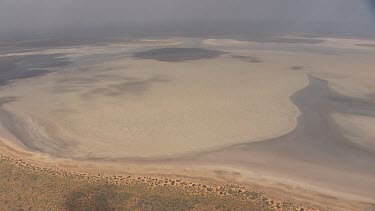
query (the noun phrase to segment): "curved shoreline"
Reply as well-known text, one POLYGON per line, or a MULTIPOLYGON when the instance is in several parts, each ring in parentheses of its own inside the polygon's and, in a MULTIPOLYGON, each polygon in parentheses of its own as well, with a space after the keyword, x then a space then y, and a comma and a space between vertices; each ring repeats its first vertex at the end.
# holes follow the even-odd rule
POLYGON ((298 124, 295 130, 290 133, 280 137, 255 143, 240 144, 210 153, 197 155, 187 158, 202 161, 233 165, 239 169, 266 172, 274 177, 280 177, 289 180, 294 180, 315 186, 319 189, 334 190, 332 193, 340 194, 340 192, 350 194, 345 197, 355 197, 359 195, 359 199, 374 203, 375 199, 372 194, 375 187, 375 154, 368 151, 356 145, 341 134, 340 128, 334 123, 330 114, 334 112, 375 116, 375 103, 359 98, 349 97, 341 95, 329 88, 328 82, 309 75, 310 85, 303 89, 296 92, 291 98, 301 111, 301 115, 298 119, 298 124), (360 180, 362 185, 357 185, 360 180))
MULTIPOLYGON (((146 98, 138 104, 130 100, 126 103, 119 103, 129 95, 116 97, 108 106, 104 100, 113 100, 105 96, 93 96, 101 101, 92 101, 80 98, 82 94, 99 87, 104 87, 110 89, 114 86, 120 86, 124 81, 120 83, 114 81, 103 84, 89 84, 89 88, 78 89, 73 97, 68 91, 60 96, 47 98, 51 93, 37 85, 44 81, 48 83, 47 88, 52 87, 60 79, 71 77, 71 75, 66 75, 29 81, 6 91, 2 95, 19 97, 19 102, 14 102, 14 108, 11 104, 3 106, 5 109, 20 117, 17 121, 8 124, 11 129, 19 129, 15 134, 23 137, 24 144, 36 150, 58 155, 61 148, 60 154, 78 158, 117 158, 127 156, 138 156, 149 159, 180 156, 180 152, 187 154, 198 151, 210 151, 222 148, 235 143, 242 143, 250 141, 260 141, 278 136, 289 132, 295 128, 297 124, 298 109, 289 99, 290 95, 295 91, 307 85, 304 74, 289 71, 285 74, 274 68, 274 64, 263 64, 266 71, 261 71, 257 64, 253 66, 229 57, 219 59, 220 64, 229 64, 217 71, 214 65, 215 61, 205 61, 180 65, 161 63, 159 72, 164 71, 171 72, 173 68, 182 68, 186 73, 179 73, 170 77, 178 77, 176 84, 187 75, 191 74, 189 69, 209 62, 208 68, 199 69, 194 73, 205 72, 205 78, 210 79, 210 75, 220 73, 218 77, 219 82, 209 87, 207 92, 201 94, 199 88, 191 89, 189 84, 200 77, 191 77, 179 86, 159 83, 146 85, 145 89, 155 86, 155 90, 146 90, 147 97, 151 91, 157 92, 150 98, 146 98), (157 97, 165 91, 173 97, 179 94, 171 90, 179 88, 185 95, 167 103, 158 104, 157 97), (35 94, 42 97, 46 93, 46 100, 34 101, 25 90, 30 86, 34 86, 35 94), (275 85, 267 91, 262 91, 267 87, 257 82, 264 81, 275 85), (95 145, 110 148, 118 144, 118 149, 100 151, 95 145), (235 78, 227 80, 232 71, 227 69, 238 67, 235 78), (240 79, 239 84, 233 90, 228 88, 228 84, 240 79), (278 75, 286 78, 290 75, 293 82, 286 84, 278 75), (73 146, 75 141, 79 146, 74 150, 65 149, 71 142, 73 146), (213 95, 213 101, 222 106, 217 106, 209 100, 204 101, 205 96, 213 95), (67 106, 56 105, 48 106, 49 101, 58 102, 67 106), (48 150, 54 143, 60 144, 57 150, 48 150), (179 103, 181 100, 192 100, 186 105, 179 103), (142 110, 151 108, 147 115, 142 115, 142 110), (215 94, 216 88, 220 89, 224 94, 215 94), (115 117, 111 109, 121 113, 115 117), (193 126, 202 121, 209 124, 193 126), (101 121, 97 116, 108 117, 101 121), (43 135, 47 140, 37 140, 43 135), (143 150, 150 146, 155 150, 143 150), (182 125, 186 124, 175 129, 173 125, 182 125), (215 129, 223 132, 216 135, 215 129), (179 141, 179 132, 184 135, 179 141), (98 134, 98 138, 87 134, 98 134), (71 110, 77 109, 76 116, 71 110), (57 130, 65 133, 53 133, 57 130), (206 116, 201 110, 208 112, 206 116), (212 125, 206 129, 204 125, 212 125), (193 97, 185 99, 186 95, 193 97), (59 112, 65 108, 66 112, 59 112), (162 112, 158 118, 158 111, 162 112), (48 130, 44 133, 43 128, 48 130), (112 132, 110 137, 108 131, 112 132), (106 122, 105 125, 99 122, 106 122)), ((87 75, 77 72, 75 76, 84 81, 93 79, 87 75)), ((142 61, 137 63, 145 63, 148 71, 150 65, 160 65, 150 62, 142 61)), ((130 86, 144 82, 135 80, 129 82, 130 86)), ((127 61, 114 66, 118 68, 130 63, 127 61)), ((199 80, 199 87, 206 87, 204 80, 199 80)), ((138 66, 134 66, 124 75, 132 73, 138 66)), ((90 74, 98 74, 103 69, 99 68, 90 74)), ((79 80, 72 84, 66 83, 74 87, 79 80)), ((127 90, 119 90, 127 94, 127 90)))
MULTIPOLYGON (((114 185, 122 189, 132 188, 135 185, 144 185, 154 194, 158 194, 165 189, 171 194, 174 188, 179 191, 170 197, 197 196, 204 200, 218 198, 220 202, 225 201, 236 204, 237 209, 243 206, 247 209, 259 206, 263 206, 262 210, 291 210, 371 210, 375 205, 373 204, 338 198, 318 192, 302 186, 297 186, 270 180, 258 179, 244 180, 239 172, 228 170, 216 170, 193 168, 191 170, 174 168, 170 166, 148 166, 140 170, 138 165, 127 164, 131 167, 126 170, 123 165, 108 165, 108 164, 76 162, 62 159, 58 160, 52 160, 48 157, 46 158, 23 154, 19 151, 14 151, 10 153, 13 149, 9 148, 6 152, 2 143, 0 141, 0 166, 8 163, 16 168, 27 172, 24 177, 28 181, 36 176, 29 177, 26 175, 41 174, 51 177, 48 181, 52 181, 59 178, 74 182, 81 185, 100 184, 114 185), (157 193, 153 193, 154 188, 160 189, 157 193)), ((26 197, 21 190, 15 189, 13 193, 18 193, 19 199, 26 197)), ((64 193, 56 193, 55 197, 60 197, 65 195, 66 190, 64 193)), ((73 186, 63 186, 71 190, 75 191, 73 186)), ((44 188, 40 184, 36 184, 36 188, 44 188)), ((106 189, 95 189, 100 192, 108 189, 104 187, 106 189)), ((5 197, 0 200, 8 200, 12 198, 5 197)), ((17 174, 9 177, 18 178, 17 174)), ((52 203, 52 207, 58 204, 52 203)), ((48 184, 48 188, 53 187, 48 184)), ((76 190, 82 191, 82 188, 76 190)), ((29 205, 27 202, 23 205, 29 205)), ((34 185, 29 183, 26 185, 34 185)))
POLYGON ((84 208, 99 210, 125 209, 140 210, 148 209, 165 210, 187 210, 206 209, 257 210, 287 210, 292 209, 301 210, 315 206, 295 204, 289 201, 283 201, 276 198, 270 198, 257 190, 249 190, 244 187, 229 184, 213 183, 196 178, 192 180, 164 177, 136 176, 120 174, 112 174, 72 172, 56 168, 48 168, 32 165, 21 159, 16 159, 0 154, 0 183, 2 187, 0 191, 0 207, 10 209, 16 209, 57 210, 74 210, 84 208))
POLYGON ((75 159, 59 157, 46 153, 23 149, 6 140, 7 147, 0 142, 0 153, 15 158, 19 158, 35 165, 78 172, 104 173, 110 175, 122 174, 143 175, 163 175, 167 178, 182 178, 192 174, 195 178, 216 179, 223 177, 222 182, 226 184, 232 180, 239 180, 241 184, 254 183, 261 185, 270 182, 284 184, 287 190, 295 188, 294 192, 298 193, 305 189, 335 197, 339 200, 360 201, 369 203, 370 207, 374 208, 375 199, 371 192, 375 189, 375 155, 357 145, 343 135, 343 131, 331 117, 332 113, 343 113, 375 117, 375 103, 367 99, 346 96, 337 92, 330 87, 327 81, 315 77, 310 73, 306 82, 306 86, 292 93, 287 99, 299 110, 299 116, 295 120, 295 127, 278 137, 249 143, 233 144, 203 151, 166 156, 143 158, 132 157, 122 158, 101 158, 75 159))
MULTIPOLYGON (((121 157, 117 158, 106 157, 100 158, 88 157, 90 158, 64 156, 52 153, 35 147, 27 142, 22 140, 27 140, 27 134, 25 134, 26 129, 22 129, 22 125, 26 125, 26 123, 17 121, 17 117, 6 109, 1 107, 7 103, 12 103, 12 98, 8 99, 5 96, 4 99, 0 98, 0 119, 5 119, 3 124, 10 133, 12 137, 12 141, 21 142, 19 143, 23 145, 17 148, 24 148, 23 150, 35 152, 35 153, 48 154, 53 157, 66 159, 70 159, 78 161, 93 161, 116 162, 151 162, 149 163, 170 160, 178 160, 185 157, 193 157, 196 155, 208 153, 218 151, 238 145, 250 143, 254 143, 271 140, 267 138, 262 138, 255 140, 249 141, 251 142, 245 140, 240 142, 239 144, 229 144, 221 145, 204 149, 195 150, 181 153, 170 154, 166 155, 148 156, 121 157), (18 138, 18 134, 25 137, 22 138, 18 138), (13 121, 13 124, 8 123, 13 121), (17 127, 13 126, 17 124, 17 127), (16 130, 20 129, 19 132, 16 130)), ((287 131, 283 131, 278 137, 280 137, 290 133, 295 130, 298 125, 298 119, 301 114, 299 107, 290 99, 296 92, 309 86, 309 82, 308 78, 306 74, 304 74, 305 78, 303 87, 299 88, 294 92, 289 94, 287 102, 298 111, 294 114, 293 121, 293 125, 287 131)))
MULTIPOLYGON (((105 167, 99 171, 105 172, 108 167, 112 165, 124 167, 123 169, 131 172, 134 166, 139 164, 144 165, 133 172, 146 172, 150 165, 154 169, 147 173, 157 172, 161 172, 156 169, 172 169, 181 164, 197 165, 197 169, 208 167, 215 169, 232 168, 239 172, 244 176, 248 170, 266 175, 273 175, 279 181, 283 181, 287 184, 292 184, 282 179, 286 176, 291 180, 295 179, 294 183, 324 192, 330 194, 329 188, 318 187, 324 184, 336 190, 333 180, 330 185, 326 184, 326 180, 322 179, 323 175, 319 176, 320 180, 314 179, 314 174, 308 176, 311 165, 317 167, 316 164, 328 168, 326 174, 325 178, 330 178, 332 172, 351 169, 352 172, 356 172, 358 174, 346 175, 343 181, 336 181, 336 183, 352 181, 360 178, 360 174, 369 175, 368 179, 372 182, 372 170, 374 156, 356 148, 352 148, 347 139, 341 136, 337 129, 332 129, 330 117, 327 113, 317 115, 314 110, 314 103, 306 108, 300 103, 323 102, 315 99, 325 98, 331 109, 337 108, 330 103, 339 99, 354 103, 357 102, 362 106, 354 113, 361 112, 373 112, 370 106, 365 106, 367 102, 361 99, 345 97, 334 92, 330 89, 325 81, 309 76, 310 84, 306 87, 298 91, 291 96, 291 100, 296 104, 301 111, 297 127, 289 133, 280 137, 259 142, 244 144, 237 144, 217 150, 206 152, 194 153, 171 158, 153 159, 125 159, 73 160, 61 158, 54 158, 48 155, 43 155, 31 153, 31 161, 37 162, 41 157, 45 157, 43 160, 53 166, 57 164, 60 165, 64 162, 64 168, 70 169, 70 166, 90 166, 96 163, 95 168, 90 171, 97 171, 100 166, 105 167), (335 156, 335 162, 339 159, 343 160, 341 164, 333 163, 332 156, 334 152, 344 155, 340 149, 358 153, 353 159, 335 156), (357 168, 357 162, 362 162, 362 159, 368 160, 367 168, 357 168), (319 137, 327 137, 319 142, 319 138, 312 142, 311 137, 316 136, 313 134, 319 134, 319 137), (325 139, 331 136, 331 130, 334 131, 334 139, 325 139), (312 119, 315 123, 305 123, 311 120, 307 116, 313 115, 312 119), (317 126, 323 128, 323 132, 312 127, 317 126), (268 162, 264 162, 271 159, 278 163, 268 162), (297 171, 290 166, 299 166, 297 171), (323 126, 321 121, 326 122, 327 126, 323 126), (221 166, 213 165, 221 162, 221 166), (315 119, 316 117, 323 118, 322 120, 315 119), (301 175, 302 171, 308 172, 301 175), (310 137, 305 135, 310 133, 310 137), (311 126, 303 126, 307 124, 311 126), (320 162, 324 160, 324 164, 320 162)), ((372 198, 361 197, 357 198, 353 195, 343 195, 336 191, 330 193, 337 196, 370 202, 374 202, 372 198)), ((365 185, 371 194, 372 187, 371 183, 365 185)), ((175 169, 176 174, 184 175, 183 171, 175 169)), ((320 112, 327 112, 328 110, 318 106, 320 112)), ((340 107, 339 111, 343 112, 344 107, 340 107)))

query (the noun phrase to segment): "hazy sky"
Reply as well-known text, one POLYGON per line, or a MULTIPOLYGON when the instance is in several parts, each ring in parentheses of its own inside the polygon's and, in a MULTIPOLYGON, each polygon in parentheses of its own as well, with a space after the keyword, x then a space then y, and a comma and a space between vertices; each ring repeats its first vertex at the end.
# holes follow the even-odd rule
POLYGON ((373 0, 0 0, 0 33, 19 30, 57 29, 84 26, 101 26, 114 25, 123 26, 136 23, 180 23, 206 21, 204 22, 238 21, 261 24, 263 22, 279 24, 284 24, 292 30, 301 30, 311 23, 328 23, 333 27, 347 27, 348 31, 363 30, 361 31, 375 32, 375 21, 373 0))

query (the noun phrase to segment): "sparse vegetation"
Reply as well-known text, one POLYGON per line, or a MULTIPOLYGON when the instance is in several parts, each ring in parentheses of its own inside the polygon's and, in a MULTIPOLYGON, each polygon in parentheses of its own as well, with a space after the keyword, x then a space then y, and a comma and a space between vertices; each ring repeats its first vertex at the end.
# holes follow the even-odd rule
MULTIPOLYGON (((263 194, 249 191, 243 188, 232 185, 224 186, 215 186, 184 181, 180 179, 123 176, 93 175, 42 168, 28 164, 23 161, 6 157, 1 155, 0 160, 0 210, 275 210, 275 206, 268 202, 263 194)), ((295 209, 299 208, 292 205, 287 210, 292 207, 295 209)))

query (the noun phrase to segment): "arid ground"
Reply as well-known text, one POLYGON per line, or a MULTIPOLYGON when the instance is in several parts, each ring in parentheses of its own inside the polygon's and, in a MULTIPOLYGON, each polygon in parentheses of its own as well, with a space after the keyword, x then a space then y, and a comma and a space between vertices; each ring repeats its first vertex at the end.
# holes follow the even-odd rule
POLYGON ((6 203, 0 205, 10 209, 16 207, 40 209, 76 209, 96 197, 106 203, 93 205, 100 209, 182 209, 178 204, 186 204, 186 209, 244 209, 325 210, 375 210, 375 47, 375 40, 344 38, 309 37, 301 35, 247 36, 233 37, 190 38, 178 37, 143 39, 112 38, 91 43, 66 43, 35 41, 19 43, 0 43, 0 97, 1 175, 0 199, 6 203), (23 200, 21 185, 25 181, 36 185, 23 191, 27 194, 50 187, 45 181, 70 187, 58 194, 51 190, 45 195, 57 197, 55 206, 49 202, 38 203, 23 200), (107 201, 115 194, 115 201, 107 201), (156 200, 162 204, 153 204, 156 200), (81 201, 73 200, 81 197, 81 201))

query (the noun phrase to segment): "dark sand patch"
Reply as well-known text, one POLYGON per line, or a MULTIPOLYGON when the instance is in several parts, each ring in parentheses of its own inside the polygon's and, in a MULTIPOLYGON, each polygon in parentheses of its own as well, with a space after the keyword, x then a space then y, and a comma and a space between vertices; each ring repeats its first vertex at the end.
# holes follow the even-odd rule
POLYGON ((3 52, 0 47, 0 55, 9 54, 24 53, 28 53, 37 51, 37 49, 20 49, 18 50, 13 47, 12 49, 6 50, 6 48, 3 52))
POLYGON ((232 58, 237 59, 248 62, 253 63, 259 63, 264 62, 259 58, 250 56, 234 55, 229 56, 232 58))
POLYGON ((66 47, 84 45, 97 45, 101 43, 105 43, 106 40, 103 38, 91 37, 87 36, 67 37, 69 36, 50 38, 51 37, 45 38, 45 37, 41 35, 42 36, 32 37, 25 37, 6 40, 6 41, 0 44, 0 47, 7 47, 18 48, 21 50, 25 48, 47 48, 62 47, 66 47))
POLYGON ((305 68, 302 66, 293 66, 289 68, 292 70, 302 70, 305 68))
POLYGON ((225 52, 215 50, 211 50, 202 48, 163 48, 159 49, 154 49, 146 51, 134 53, 133 56, 139 59, 147 59, 168 62, 177 62, 190 60, 211 59, 215 58, 223 54, 225 54, 225 52))
POLYGON ((58 79, 54 82, 55 84, 54 88, 51 91, 56 94, 61 93, 77 92, 78 91, 87 90, 95 88, 98 88, 102 83, 104 81, 119 82, 117 83, 128 81, 132 81, 137 80, 137 78, 118 75, 116 74, 90 74, 92 75, 81 77, 83 76, 66 76, 58 79))
POLYGON ((129 77, 117 83, 113 83, 106 86, 105 87, 93 88, 87 91, 80 96, 84 99, 88 99, 100 97, 115 97, 127 95, 131 95, 136 96, 144 94, 146 92, 151 90, 153 85, 160 83, 164 83, 169 81, 168 77, 161 75, 156 75, 149 78, 144 79, 134 78, 129 77))
POLYGON ((241 36, 235 39, 237 39, 241 41, 260 42, 261 43, 278 43, 293 44, 291 43, 300 44, 319 44, 324 42, 324 40, 322 39, 310 38, 306 38, 300 37, 302 38, 294 37, 272 36, 266 35, 265 35, 252 35, 248 36, 241 36))
POLYGON ((0 97, 0 109, 3 105, 17 101, 18 98, 13 96, 2 96, 4 97, 0 97))
POLYGON ((15 80, 30 78, 41 76, 55 71, 46 68, 61 67, 71 63, 66 59, 62 58, 63 54, 49 54, 47 55, 38 55, 16 56, 0 57, 0 87, 11 83, 15 80))
POLYGON ((363 47, 368 47, 375 48, 375 44, 356 44, 356 46, 363 47))

